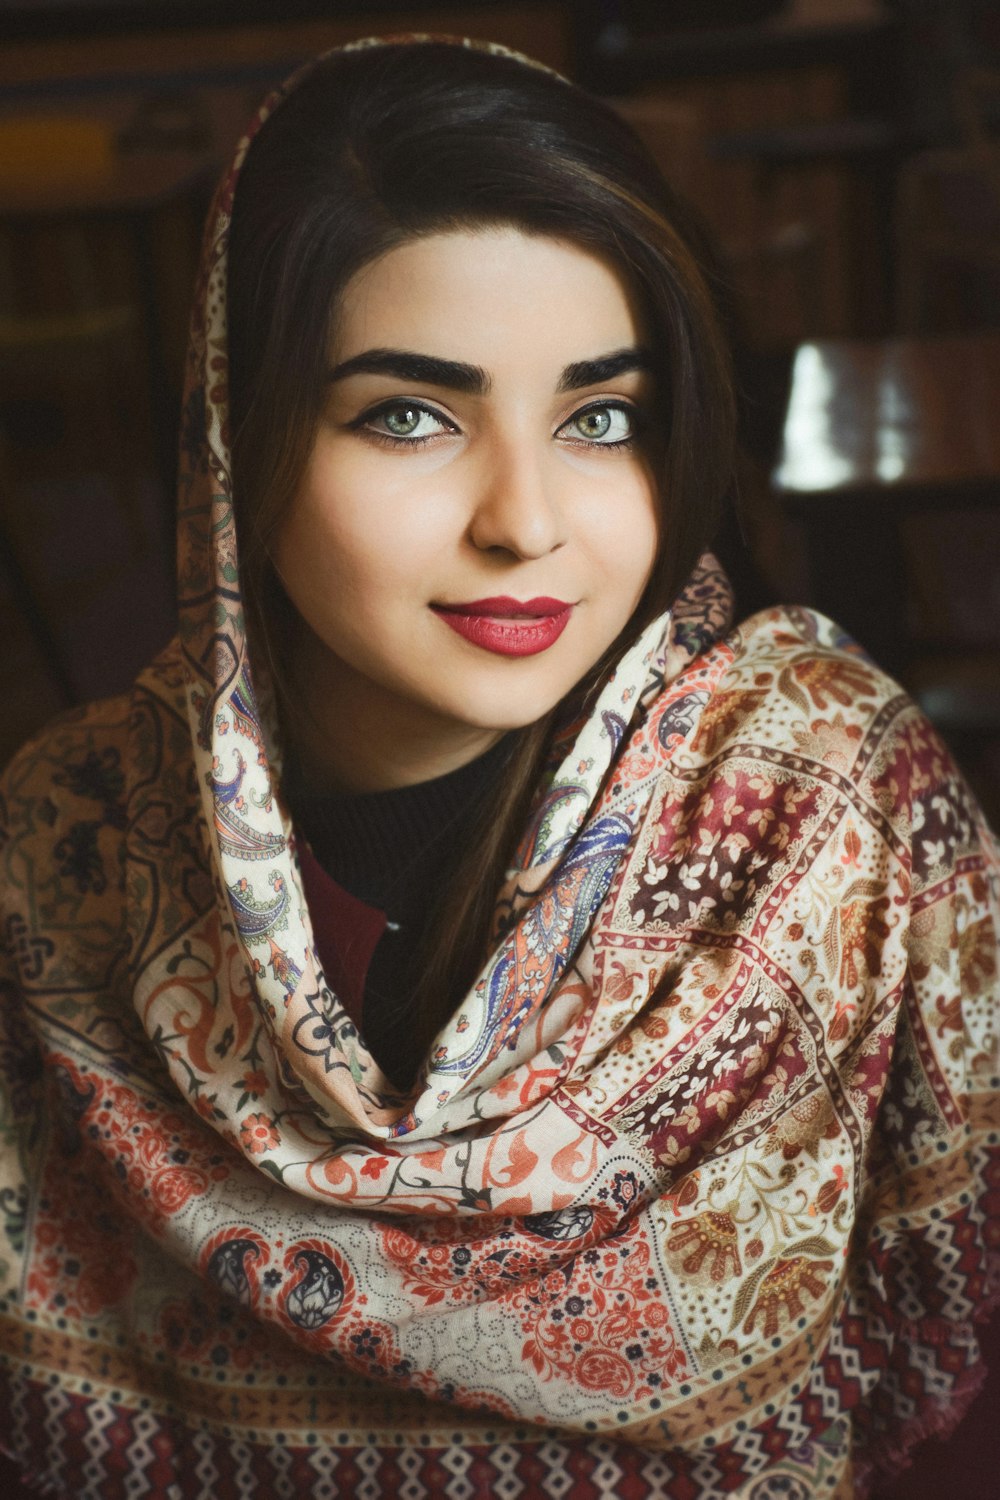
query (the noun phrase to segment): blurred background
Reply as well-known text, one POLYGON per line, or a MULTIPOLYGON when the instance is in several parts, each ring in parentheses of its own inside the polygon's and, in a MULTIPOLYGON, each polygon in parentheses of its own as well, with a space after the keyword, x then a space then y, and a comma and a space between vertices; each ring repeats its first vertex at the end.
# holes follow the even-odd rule
POLYGON ((308 56, 353 37, 415 30, 493 38, 545 61, 611 102, 635 124, 677 188, 695 206, 714 248, 721 297, 737 351, 742 435, 739 487, 721 546, 744 612, 779 600, 813 605, 834 616, 915 693, 952 745, 995 823, 1000 824, 1000 12, 997 0, 475 0, 449 4, 352 3, 328 0, 1 0, 0 22, 0 762, 60 708, 122 690, 173 632, 173 474, 186 325, 202 220, 214 180, 262 93, 308 56))

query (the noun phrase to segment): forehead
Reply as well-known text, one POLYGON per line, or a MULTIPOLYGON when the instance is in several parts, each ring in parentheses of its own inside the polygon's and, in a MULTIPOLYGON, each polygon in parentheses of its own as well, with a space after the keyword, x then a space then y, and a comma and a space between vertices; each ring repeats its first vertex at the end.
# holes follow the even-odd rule
POLYGON ((334 326, 334 354, 339 361, 371 348, 404 348, 501 369, 513 360, 538 365, 559 364, 640 342, 644 331, 636 299, 617 269, 607 260, 568 241, 504 226, 430 234, 404 243, 362 269, 348 282, 334 326))

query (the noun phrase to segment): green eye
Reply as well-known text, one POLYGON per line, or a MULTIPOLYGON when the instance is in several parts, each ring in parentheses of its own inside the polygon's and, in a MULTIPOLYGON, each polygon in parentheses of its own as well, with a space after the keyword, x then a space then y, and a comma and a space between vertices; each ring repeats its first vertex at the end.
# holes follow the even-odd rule
POLYGON ((562 430, 571 436, 596 445, 611 447, 628 443, 634 437, 635 427, 634 411, 628 406, 608 403, 586 408, 572 416, 562 430))
POLYGON ((456 429, 446 419, 429 407, 405 399, 387 403, 365 414, 352 425, 366 430, 386 443, 412 446, 420 444, 429 439, 456 429))
POLYGON ((603 438, 611 428, 611 413, 606 409, 596 409, 584 413, 576 419, 576 424, 582 435, 589 440, 603 438))
POLYGON ((394 435, 403 437, 411 435, 419 425, 423 411, 416 407, 403 405, 386 409, 381 414, 381 418, 387 430, 394 435))

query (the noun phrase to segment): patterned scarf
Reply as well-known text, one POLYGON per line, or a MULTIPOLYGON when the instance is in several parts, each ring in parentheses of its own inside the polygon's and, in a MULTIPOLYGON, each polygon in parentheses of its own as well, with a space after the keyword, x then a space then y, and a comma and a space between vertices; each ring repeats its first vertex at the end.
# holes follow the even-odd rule
POLYGON ((674 607, 626 650, 584 721, 563 738, 498 902, 503 936, 440 1037, 412 1098, 395 1097, 320 969, 265 707, 255 696, 244 639, 226 433, 225 253, 229 215, 245 141, 212 209, 189 360, 180 496, 181 635, 123 697, 64 717, 19 755, 4 779, 2 1031, 0 1035, 0 1443, 49 1492, 65 1496, 530 1495, 849 1495, 960 1415, 979 1382, 975 1324, 996 1297, 1000 1177, 997 1012, 1000 857, 943 748, 911 703, 826 621, 801 610, 771 610, 730 633, 726 581, 705 557, 674 607))

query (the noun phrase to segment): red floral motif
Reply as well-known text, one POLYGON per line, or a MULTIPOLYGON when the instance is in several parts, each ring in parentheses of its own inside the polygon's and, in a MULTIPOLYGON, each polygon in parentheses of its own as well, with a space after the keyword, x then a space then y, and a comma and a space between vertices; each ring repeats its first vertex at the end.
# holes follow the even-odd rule
POLYGON ((647 1397, 685 1367, 685 1354, 677 1343, 652 1266, 651 1252, 638 1220, 607 1242, 608 1229, 615 1219, 608 1209, 597 1209, 589 1232, 570 1240, 547 1240, 511 1229, 509 1220, 479 1221, 489 1233, 469 1241, 467 1226, 438 1223, 409 1233, 392 1224, 382 1231, 381 1242, 386 1257, 403 1272, 406 1288, 427 1304, 492 1300, 501 1306, 505 1317, 516 1316, 526 1336, 521 1354, 545 1380, 560 1376, 591 1389, 613 1390, 616 1399, 647 1397), (604 1242, 604 1249, 586 1247, 604 1242))
POLYGON ((728 1274, 740 1275, 741 1267, 735 1222, 728 1213, 708 1210, 673 1227, 667 1241, 667 1249, 677 1252, 687 1252, 682 1261, 682 1268, 690 1274, 698 1274, 706 1260, 711 1257, 708 1273, 713 1281, 722 1282, 728 1274))
POLYGON ((578 1256, 564 1274, 518 1284, 504 1299, 508 1311, 518 1316, 527 1336, 521 1354, 544 1380, 562 1377, 571 1385, 609 1392, 616 1399, 642 1400, 667 1387, 686 1371, 686 1356, 676 1339, 657 1279, 651 1272, 652 1259, 648 1243, 635 1220, 628 1233, 619 1235, 603 1249, 578 1256))
POLYGON ((661 1200, 661 1206, 670 1208, 675 1217, 679 1216, 682 1208, 687 1207, 696 1201, 699 1191, 699 1173, 695 1171, 684 1175, 679 1179, 673 1192, 665 1195, 661 1200))
MULTIPOLYGON (((260 1364, 266 1332, 255 1320, 239 1311, 222 1313, 220 1300, 207 1288, 200 1288, 187 1298, 173 1298, 163 1304, 157 1320, 158 1331, 165 1347, 177 1362, 208 1368, 215 1375, 227 1368, 242 1371, 252 1370, 260 1364)), ((269 1369, 282 1363, 272 1353, 272 1339, 266 1353, 269 1369)), ((294 1361, 290 1348, 284 1359, 290 1369, 294 1361)))
POLYGON ((943 1037, 945 1031, 950 1030, 961 1033, 964 1027, 964 1023, 962 1011, 962 1001, 960 996, 954 996, 947 999, 942 996, 938 996, 936 1004, 936 1008, 941 1021, 936 1029, 938 1037, 943 1037))
POLYGON ((91 1318, 122 1301, 130 1292, 138 1270, 129 1233, 118 1223, 109 1224, 103 1184, 90 1173, 76 1169, 52 1155, 49 1160, 34 1228, 33 1248, 26 1280, 26 1302, 32 1307, 50 1307, 57 1291, 63 1299, 57 1310, 62 1316, 91 1318))
POLYGON ((805 689, 818 709, 825 712, 831 701, 857 712, 857 698, 876 692, 876 684, 872 671, 858 661, 820 656, 810 654, 792 664, 790 671, 796 682, 805 689))
MULTIPOLYGON (((459 1305, 497 1295, 517 1276, 528 1276, 549 1268, 553 1259, 545 1242, 534 1243, 502 1227, 498 1219, 477 1222, 480 1235, 474 1240, 468 1239, 468 1227, 461 1225, 435 1225, 433 1238, 421 1227, 410 1233, 390 1224, 382 1232, 382 1246, 387 1257, 403 1274, 406 1287, 428 1306, 446 1301, 459 1305)), ((565 1259, 565 1249, 557 1258, 565 1259)))
POLYGON ((81 1128, 113 1169, 108 1180, 111 1187, 126 1196, 130 1214, 143 1222, 156 1235, 162 1234, 168 1219, 180 1211, 191 1198, 205 1193, 213 1181, 222 1181, 231 1171, 214 1151, 208 1152, 193 1119, 146 1100, 129 1087, 67 1064, 66 1070, 79 1097, 89 1101, 81 1114, 81 1128))
POLYGON ((241 1088, 244 1093, 255 1099, 266 1095, 269 1088, 269 1081, 266 1072, 262 1069, 250 1069, 237 1083, 236 1087, 241 1088))
POLYGON ((406 1231, 391 1223, 379 1231, 383 1253, 403 1274, 405 1286, 429 1305, 448 1300, 457 1305, 507 1295, 515 1282, 525 1282, 557 1274, 560 1288, 565 1285, 562 1265, 605 1237, 621 1218, 620 1214, 603 1205, 590 1211, 590 1225, 586 1232, 566 1239, 547 1238, 515 1229, 507 1217, 483 1217, 475 1220, 476 1238, 470 1238, 469 1224, 439 1222, 409 1227, 406 1231))
POLYGON ((834 1166, 832 1177, 822 1184, 817 1194, 816 1204, 820 1212, 828 1214, 834 1209, 841 1195, 850 1184, 844 1167, 839 1163, 834 1166))
POLYGON ((850 1017, 856 1010, 856 1003, 844 1000, 836 1000, 834 1007, 834 1015, 828 1030, 828 1034, 830 1042, 840 1042, 849 1035, 850 1027, 850 1017))
POLYGON ((998 960, 996 934, 989 918, 983 917, 976 921, 969 920, 959 935, 958 942, 959 963, 963 989, 971 995, 984 990, 996 978, 998 960))
POLYGON ((826 1290, 829 1274, 833 1269, 833 1262, 828 1259, 813 1261, 803 1255, 788 1259, 780 1260, 764 1278, 755 1301, 743 1325, 744 1332, 752 1333, 760 1319, 764 1319, 763 1334, 766 1339, 775 1334, 783 1320, 792 1320, 804 1312, 803 1293, 813 1298, 821 1298, 826 1290))
POLYGON ((262 1113, 254 1113, 245 1117, 240 1125, 240 1142, 244 1150, 253 1155, 261 1154, 276 1147, 279 1143, 280 1137, 274 1121, 269 1115, 262 1113))
POLYGON ((629 1394, 635 1383, 635 1376, 628 1360, 620 1354, 608 1349, 592 1349, 580 1356, 574 1367, 575 1377, 584 1388, 597 1391, 606 1391, 616 1399, 621 1399, 629 1394))
POLYGON ((847 902, 839 908, 840 932, 842 951, 839 981, 853 989, 860 982, 862 966, 869 976, 878 976, 881 972, 881 950, 890 930, 884 916, 890 905, 890 897, 884 896, 872 902, 862 899, 847 902))
POLYGON ((860 857, 862 850, 861 840, 853 824, 849 823, 844 838, 844 851, 841 857, 841 863, 847 867, 856 869, 860 868, 860 857))
POLYGON ((713 756, 738 727, 758 708, 768 695, 768 690, 760 688, 715 692, 703 711, 691 747, 707 757, 713 756))

